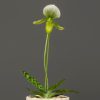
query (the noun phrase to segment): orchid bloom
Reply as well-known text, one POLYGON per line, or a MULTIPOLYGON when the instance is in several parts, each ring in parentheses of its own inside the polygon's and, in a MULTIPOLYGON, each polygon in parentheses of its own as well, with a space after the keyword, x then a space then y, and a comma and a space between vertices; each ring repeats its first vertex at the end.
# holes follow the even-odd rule
POLYGON ((46 5, 43 9, 43 15, 46 17, 39 20, 33 22, 33 24, 39 24, 46 23, 45 29, 47 34, 48 32, 48 34, 51 33, 54 27, 59 30, 63 30, 65 28, 61 26, 57 23, 53 21, 55 20, 54 19, 60 18, 61 17, 61 13, 58 7, 52 4, 48 4, 50 5, 46 5))

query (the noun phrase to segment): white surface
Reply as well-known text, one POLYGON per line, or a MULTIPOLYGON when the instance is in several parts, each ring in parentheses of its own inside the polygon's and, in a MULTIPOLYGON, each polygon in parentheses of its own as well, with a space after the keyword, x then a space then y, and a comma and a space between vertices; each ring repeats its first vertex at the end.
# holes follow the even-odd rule
POLYGON ((62 97, 64 98, 59 97, 47 98, 39 98, 27 96, 26 99, 27 100, 69 100, 71 99, 67 96, 62 97))

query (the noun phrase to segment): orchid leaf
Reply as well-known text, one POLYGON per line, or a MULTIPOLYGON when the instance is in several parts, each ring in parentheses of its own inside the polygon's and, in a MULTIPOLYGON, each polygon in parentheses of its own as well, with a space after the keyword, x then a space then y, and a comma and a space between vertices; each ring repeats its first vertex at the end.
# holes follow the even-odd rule
POLYGON ((67 94, 72 93, 79 93, 79 92, 75 90, 65 89, 61 89, 53 91, 53 94, 52 92, 51 97, 55 97, 55 96, 67 94))
POLYGON ((60 90, 55 90, 54 93, 58 94, 62 94, 75 93, 80 93, 78 91, 69 89, 58 89, 60 90))
POLYGON ((63 80, 62 80, 55 84, 48 88, 50 89, 47 90, 51 91, 59 87, 65 80, 64 78, 63 80))
POLYGON ((26 89, 30 92, 29 93, 33 95, 34 93, 34 95, 38 95, 42 97, 44 96, 43 92, 38 91, 29 89, 29 88, 26 89))
POLYGON ((36 78, 31 76, 30 74, 24 71, 22 71, 24 76, 28 82, 29 82, 33 85, 39 90, 43 92, 45 91, 44 86, 42 86, 42 84, 38 82, 36 78))

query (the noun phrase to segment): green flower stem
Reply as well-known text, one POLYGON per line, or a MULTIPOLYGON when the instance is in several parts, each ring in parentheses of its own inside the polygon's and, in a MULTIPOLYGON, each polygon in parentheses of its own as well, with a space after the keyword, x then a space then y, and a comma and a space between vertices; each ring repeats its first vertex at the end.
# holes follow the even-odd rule
POLYGON ((49 86, 48 81, 48 60, 49 50, 49 46, 50 34, 47 33, 46 35, 46 39, 44 53, 44 64, 45 76, 45 90, 47 91, 49 86))

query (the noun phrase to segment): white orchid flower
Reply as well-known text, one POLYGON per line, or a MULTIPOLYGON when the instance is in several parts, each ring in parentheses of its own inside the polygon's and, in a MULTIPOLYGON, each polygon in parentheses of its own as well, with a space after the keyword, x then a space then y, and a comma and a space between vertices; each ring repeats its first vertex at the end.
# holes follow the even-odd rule
POLYGON ((59 18, 60 18, 61 14, 59 8, 53 4, 48 4, 50 5, 46 5, 43 9, 43 15, 46 17, 39 20, 33 22, 33 24, 41 24, 46 22, 46 28, 45 26, 46 33, 49 33, 47 34, 51 33, 54 27, 59 30, 63 30, 65 28, 59 25, 59 24, 54 22, 54 19, 59 18))

